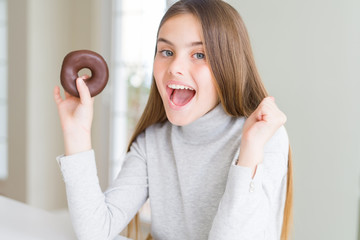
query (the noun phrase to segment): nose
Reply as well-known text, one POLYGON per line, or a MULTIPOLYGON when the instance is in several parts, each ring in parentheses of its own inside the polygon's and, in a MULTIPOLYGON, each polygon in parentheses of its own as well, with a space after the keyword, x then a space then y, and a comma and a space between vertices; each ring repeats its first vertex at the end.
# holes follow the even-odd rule
POLYGON ((183 57, 182 57, 179 55, 172 57, 172 60, 169 65, 168 70, 169 73, 176 76, 182 76, 184 75, 187 64, 183 57))

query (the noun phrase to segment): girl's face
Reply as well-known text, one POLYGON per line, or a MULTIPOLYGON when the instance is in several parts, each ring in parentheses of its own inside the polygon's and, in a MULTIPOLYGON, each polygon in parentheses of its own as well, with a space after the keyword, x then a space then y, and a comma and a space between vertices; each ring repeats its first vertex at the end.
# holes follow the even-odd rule
POLYGON ((155 81, 159 92, 162 99, 168 120, 175 125, 184 126, 196 120, 214 108, 218 102, 218 98, 211 69, 206 59, 201 24, 192 14, 181 14, 170 18, 163 24, 159 31, 157 42, 157 50, 153 68, 155 81))

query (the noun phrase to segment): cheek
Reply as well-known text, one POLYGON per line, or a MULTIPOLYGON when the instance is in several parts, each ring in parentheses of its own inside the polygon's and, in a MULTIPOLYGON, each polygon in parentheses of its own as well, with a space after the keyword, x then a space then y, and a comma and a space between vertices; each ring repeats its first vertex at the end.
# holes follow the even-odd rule
POLYGON ((204 67, 197 69, 198 75, 197 74, 197 79, 199 79, 198 84, 200 89, 204 89, 203 93, 204 92, 213 95, 217 95, 217 93, 214 82, 216 81, 214 80, 210 70, 209 67, 205 66, 204 67))
POLYGON ((153 65, 153 74, 156 80, 157 77, 156 76, 158 75, 159 69, 159 65, 158 60, 157 62, 155 58, 153 65))
POLYGON ((155 58, 153 66, 153 72, 154 76, 163 77, 167 70, 167 65, 166 61, 159 60, 155 58))
POLYGON ((162 78, 162 74, 161 69, 162 69, 161 65, 158 60, 157 62, 155 59, 153 66, 153 74, 158 87, 160 87, 160 83, 162 78))

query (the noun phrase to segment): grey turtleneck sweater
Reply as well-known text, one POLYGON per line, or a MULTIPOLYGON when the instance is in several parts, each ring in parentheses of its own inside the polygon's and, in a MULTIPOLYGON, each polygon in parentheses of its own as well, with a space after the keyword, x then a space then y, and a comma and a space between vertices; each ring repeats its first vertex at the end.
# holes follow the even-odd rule
POLYGON ((66 185, 70 213, 75 231, 79 239, 113 239, 128 223, 149 197, 151 212, 151 231, 154 239, 159 240, 181 239, 194 240, 228 240, 259 239, 274 240, 280 238, 287 180, 288 138, 284 127, 280 128, 265 146, 263 163, 258 165, 255 177, 251 178, 251 169, 235 165, 234 161, 238 156, 244 118, 234 118, 227 115, 219 104, 215 109, 189 125, 180 127, 167 122, 151 126, 143 133, 139 135, 126 156, 120 174, 103 194, 99 186, 93 150, 70 156, 63 156, 58 158, 66 185))

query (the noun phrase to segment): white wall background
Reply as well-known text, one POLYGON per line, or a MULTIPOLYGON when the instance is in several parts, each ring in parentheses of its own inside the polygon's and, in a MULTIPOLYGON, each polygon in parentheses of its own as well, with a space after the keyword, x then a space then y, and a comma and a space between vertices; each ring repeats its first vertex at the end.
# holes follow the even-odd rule
POLYGON ((360 141, 360 99, 359 95, 360 85, 360 1, 356 0, 304 0, 300 1, 268 0, 231 0, 230 3, 238 9, 248 29, 260 73, 269 91, 275 98, 288 117, 287 127, 293 149, 295 185, 295 240, 316 240, 320 239, 333 240, 345 239, 350 240, 358 239, 359 213, 360 141))
MULTIPOLYGON (((88 49, 96 51, 103 55, 105 59, 109 59, 110 44, 104 40, 110 33, 111 25, 105 20, 111 18, 104 2, 110 3, 110 1, 95 0, 64 0, 58 1, 36 0, 10 0, 8 4, 8 45, 9 63, 8 80, 9 116, 8 126, 9 142, 9 176, 7 180, 0 181, 0 193, 8 197, 25 202, 33 206, 50 210, 66 207, 66 199, 64 185, 55 157, 63 153, 63 140, 58 116, 52 93, 55 85, 60 85, 60 70, 63 58, 70 51, 81 49, 88 49)), ((107 148, 100 145, 107 145, 107 123, 103 116, 107 116, 108 106, 106 101, 107 95, 103 94, 97 98, 95 105, 97 115, 94 116, 93 145, 97 149, 98 171, 102 187, 107 185, 107 148)))

